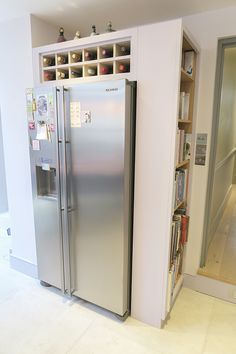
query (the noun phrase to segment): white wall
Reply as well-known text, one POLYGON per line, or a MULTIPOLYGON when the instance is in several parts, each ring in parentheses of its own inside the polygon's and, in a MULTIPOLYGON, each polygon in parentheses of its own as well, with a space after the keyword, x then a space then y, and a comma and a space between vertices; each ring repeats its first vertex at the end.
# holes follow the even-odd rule
POLYGON ((155 326, 161 326, 162 311, 165 306, 165 293, 168 268, 168 253, 171 218, 172 191, 174 175, 174 154, 177 123, 177 114, 181 56, 182 24, 181 19, 138 28, 138 55, 137 76, 138 86, 137 109, 135 181, 133 264, 132 295, 132 304, 131 313, 133 317, 155 326))
POLYGON ((8 210, 7 191, 5 173, 5 169, 4 154, 2 136, 2 130, 1 115, 0 118, 0 213, 6 213, 8 210))
POLYGON ((0 56, 1 79, 0 84, 0 100, 2 119, 3 138, 5 158, 8 199, 13 239, 12 247, 14 256, 30 263, 36 264, 35 244, 31 192, 31 183, 29 167, 27 124, 25 104, 25 88, 32 86, 33 82, 31 44, 31 35, 30 16, 26 16, 9 21, 0 24, 0 30, 2 34, 0 41, 1 49, 4 54, 0 56))
POLYGON ((202 133, 209 133, 208 140, 207 163, 205 167, 201 166, 194 166, 193 173, 192 197, 191 204, 191 218, 189 234, 190 235, 186 260, 186 272, 192 275, 195 275, 199 267, 200 262, 203 228, 205 208, 205 202, 207 185, 210 138, 213 110, 214 87, 217 49, 217 43, 219 38, 232 36, 236 36, 236 7, 190 16, 183 19, 185 26, 189 29, 196 39, 201 49, 200 62, 199 90, 198 95, 197 122, 196 131, 202 133))
POLYGON ((32 43, 32 47, 38 47, 44 45, 55 43, 57 41, 59 30, 58 32, 58 28, 53 25, 49 24, 45 22, 33 15, 30 16, 31 26, 31 31, 32 35, 31 37, 32 43))
POLYGON ((36 255, 33 211, 32 204, 31 183, 28 141, 28 133, 25 98, 25 89, 33 86, 32 53, 32 44, 37 45, 48 44, 48 41, 57 36, 57 31, 54 29, 49 30, 50 26, 42 22, 40 27, 40 21, 33 16, 28 15, 5 22, 0 23, 0 30, 2 34, 0 41, 1 49, 0 64, 1 79, 0 82, 0 100, 4 150, 9 209, 13 239, 12 248, 12 257, 34 265, 36 264, 36 255), (46 38, 42 38, 46 34, 46 38))

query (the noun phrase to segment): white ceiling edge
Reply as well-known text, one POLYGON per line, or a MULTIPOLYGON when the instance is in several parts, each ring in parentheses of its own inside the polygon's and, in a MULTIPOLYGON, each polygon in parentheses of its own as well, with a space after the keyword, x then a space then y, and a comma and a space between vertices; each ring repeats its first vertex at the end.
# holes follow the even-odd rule
POLYGON ((57 27, 63 26, 65 30, 65 36, 72 40, 72 34, 79 30, 83 36, 88 36, 91 32, 91 26, 95 24, 99 33, 105 33, 107 22, 111 20, 115 29, 122 29, 178 18, 206 12, 218 10, 229 7, 236 7, 236 0, 207 0, 203 2, 198 0, 118 0, 44 0, 39 1, 25 0, 9 0, 1 3, 0 22, 5 21, 28 14, 32 14, 44 21, 57 27))

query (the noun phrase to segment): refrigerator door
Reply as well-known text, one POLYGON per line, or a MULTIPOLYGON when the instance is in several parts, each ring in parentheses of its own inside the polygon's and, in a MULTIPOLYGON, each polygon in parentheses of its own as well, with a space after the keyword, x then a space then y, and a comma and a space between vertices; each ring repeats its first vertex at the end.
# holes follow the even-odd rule
POLYGON ((68 212, 70 223, 70 247, 73 294, 88 301, 98 305, 122 316, 129 310, 131 241, 132 227, 132 212, 133 178, 132 174, 133 152, 133 116, 131 110, 132 87, 124 80, 117 81, 83 84, 77 86, 69 87, 70 95, 70 134, 68 147, 71 151, 71 160, 69 168, 71 169, 71 187, 68 205, 68 212))
POLYGON ((60 170, 58 144, 58 93, 56 88, 48 87, 42 87, 33 90, 28 96, 29 100, 28 104, 34 108, 28 112, 28 120, 30 147, 30 152, 33 200, 35 227, 38 268, 38 275, 39 279, 64 291, 64 282, 62 238, 60 184, 60 170), (31 102, 33 97, 33 104, 31 102))

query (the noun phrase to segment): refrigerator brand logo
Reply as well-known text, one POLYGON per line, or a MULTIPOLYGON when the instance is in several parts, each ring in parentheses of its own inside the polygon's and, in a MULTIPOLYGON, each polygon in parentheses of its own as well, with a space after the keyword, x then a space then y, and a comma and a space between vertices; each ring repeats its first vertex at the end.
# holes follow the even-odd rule
POLYGON ((118 91, 118 88, 108 88, 107 87, 106 92, 117 91, 118 91))

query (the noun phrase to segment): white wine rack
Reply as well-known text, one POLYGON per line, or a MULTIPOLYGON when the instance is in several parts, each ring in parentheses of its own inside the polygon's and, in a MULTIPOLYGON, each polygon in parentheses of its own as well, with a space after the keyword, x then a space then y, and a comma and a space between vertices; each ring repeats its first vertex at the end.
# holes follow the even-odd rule
POLYGON ((98 77, 110 75, 117 75, 131 72, 130 71, 131 60, 131 40, 126 40, 128 41, 109 43, 110 44, 93 45, 82 48, 76 48, 48 54, 40 54, 41 66, 41 81, 42 83, 50 81, 72 79, 84 78, 93 76, 98 77))

